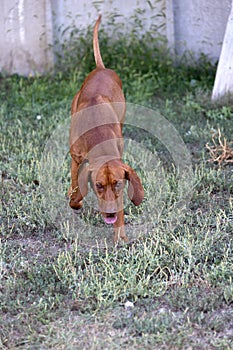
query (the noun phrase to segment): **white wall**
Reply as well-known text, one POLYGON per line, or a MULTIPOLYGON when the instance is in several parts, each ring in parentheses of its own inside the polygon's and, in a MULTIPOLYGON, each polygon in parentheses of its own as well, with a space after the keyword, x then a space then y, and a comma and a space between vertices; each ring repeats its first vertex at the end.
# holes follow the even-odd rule
POLYGON ((102 14, 101 27, 107 26, 111 34, 115 30, 122 31, 126 33, 134 27, 135 23, 133 17, 136 11, 139 18, 143 20, 144 32, 153 26, 157 28, 154 28, 157 32, 165 34, 165 18, 166 0, 151 0, 150 2, 152 6, 149 5, 148 1, 142 0, 103 0, 99 1, 75 0, 51 0, 52 6, 54 23, 53 23, 55 30, 75 25, 77 28, 84 29, 89 25, 93 26, 99 14, 102 14))
POLYGON ((132 16, 135 10, 139 8, 144 11, 140 16, 145 30, 152 27, 155 36, 159 32, 166 36, 170 47, 180 54, 186 49, 194 51, 196 57, 202 52, 206 54, 214 61, 218 59, 232 0, 153 0, 149 2, 145 0, 102 0, 97 1, 89 0, 1 0, 0 29, 0 72, 17 73, 25 75, 41 73, 53 67, 53 52, 51 48, 56 37, 63 38, 58 28, 64 29, 74 24, 79 28, 84 28, 88 25, 92 25, 100 12, 103 16, 102 25, 108 28, 111 33, 116 29, 127 33, 135 24, 132 16), (112 13, 117 14, 113 22, 112 13), (120 23, 124 23, 123 27, 120 23))
POLYGON ((229 14, 231 9, 231 0, 173 0, 174 7, 174 15, 175 19, 174 23, 175 31, 175 48, 178 54, 182 54, 186 49, 194 52, 196 57, 203 53, 207 54, 215 62, 219 57, 229 14))
POLYGON ((13 73, 17 72, 24 75, 33 74, 37 72, 41 73, 45 70, 50 68, 53 63, 53 56, 48 49, 49 44, 52 42, 52 31, 51 10, 50 1, 32 0, 1 0, 0 29, 0 71, 5 72, 13 73))

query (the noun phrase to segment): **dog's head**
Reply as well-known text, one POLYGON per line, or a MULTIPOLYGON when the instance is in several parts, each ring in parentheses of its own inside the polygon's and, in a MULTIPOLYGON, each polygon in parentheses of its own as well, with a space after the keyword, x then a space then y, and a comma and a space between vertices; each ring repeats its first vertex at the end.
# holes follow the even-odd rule
POLYGON ((91 183, 98 200, 98 205, 104 219, 107 224, 114 224, 117 219, 117 213, 123 210, 123 190, 127 179, 128 181, 128 195, 130 199, 136 206, 140 204, 144 197, 144 191, 140 179, 134 170, 129 166, 123 163, 119 160, 111 160, 101 166, 102 167, 97 168, 89 166, 84 166, 79 173, 79 188, 83 198, 86 195, 88 190, 88 179, 91 183))

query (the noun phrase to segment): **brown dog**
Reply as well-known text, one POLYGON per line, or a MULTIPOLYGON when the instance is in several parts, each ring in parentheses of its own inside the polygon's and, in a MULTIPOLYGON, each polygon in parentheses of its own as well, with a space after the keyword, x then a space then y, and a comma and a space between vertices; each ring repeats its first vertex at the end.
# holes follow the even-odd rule
POLYGON ((128 195, 131 201, 137 206, 142 202, 144 195, 144 191, 139 178, 135 171, 127 165, 122 163, 123 142, 122 135, 122 126, 124 121, 125 111, 125 99, 122 90, 122 84, 120 79, 116 73, 112 70, 105 68, 99 51, 98 34, 98 29, 101 18, 100 15, 94 27, 93 40, 93 44, 96 67, 86 78, 80 90, 75 96, 72 103, 71 111, 72 115, 70 135, 70 151, 72 159, 71 166, 71 175, 72 183, 69 191, 70 203, 71 208, 78 209, 82 207, 82 200, 88 191, 88 181, 90 180, 95 193, 98 199, 98 205, 105 222, 114 226, 114 243, 120 238, 126 241, 128 240, 124 230, 123 189, 125 184, 125 180, 129 180, 128 195))

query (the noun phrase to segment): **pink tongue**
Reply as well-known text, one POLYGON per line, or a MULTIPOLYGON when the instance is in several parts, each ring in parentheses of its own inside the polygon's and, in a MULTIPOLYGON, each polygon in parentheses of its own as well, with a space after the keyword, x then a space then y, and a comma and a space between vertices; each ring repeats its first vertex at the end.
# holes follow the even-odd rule
POLYGON ((115 217, 104 217, 104 219, 105 223, 110 224, 114 224, 116 222, 117 218, 117 216, 113 216, 115 217))

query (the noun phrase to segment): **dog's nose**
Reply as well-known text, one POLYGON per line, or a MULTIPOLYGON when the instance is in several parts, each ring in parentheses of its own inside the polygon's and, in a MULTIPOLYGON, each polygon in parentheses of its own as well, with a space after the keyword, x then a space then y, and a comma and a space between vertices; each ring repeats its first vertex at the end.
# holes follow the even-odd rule
POLYGON ((112 203, 111 201, 110 203, 106 203, 105 212, 105 213, 109 215, 113 215, 116 214, 117 210, 117 208, 115 202, 112 203))
POLYGON ((116 212, 110 212, 112 213, 106 212, 106 216, 110 218, 113 217, 115 217, 116 216, 116 212))
POLYGON ((101 200, 103 201, 99 201, 99 207, 101 210, 101 211, 109 214, 113 214, 117 212, 118 211, 117 209, 117 205, 116 201, 111 201, 101 200))
POLYGON ((106 200, 106 212, 108 213, 112 213, 117 212, 117 205, 116 201, 109 201, 107 202, 106 200))

